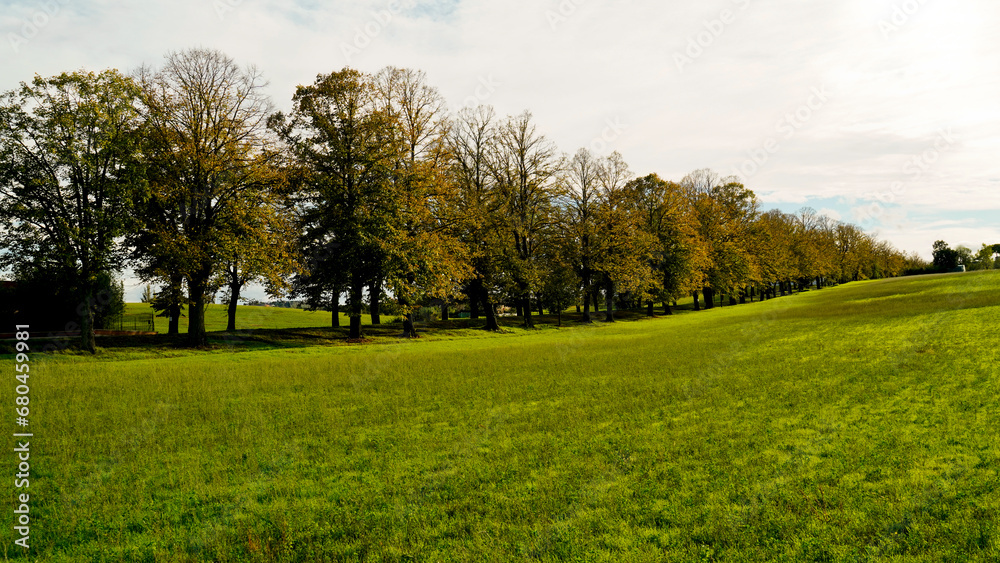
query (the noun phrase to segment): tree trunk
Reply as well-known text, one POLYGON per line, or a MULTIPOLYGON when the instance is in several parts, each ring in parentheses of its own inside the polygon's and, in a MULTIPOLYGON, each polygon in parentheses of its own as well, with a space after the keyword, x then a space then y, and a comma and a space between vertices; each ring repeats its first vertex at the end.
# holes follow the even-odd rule
MULTIPOLYGON (((738 305, 739 303, 735 297, 731 294, 729 296, 729 305, 732 306, 738 305)), ((744 304, 745 303, 745 299, 740 298, 743 300, 744 304)))
POLYGON ((562 309, 560 306, 557 311, 557 326, 561 328, 562 324, 562 309))
POLYGON ((169 315, 170 315, 168 323, 168 335, 173 335, 175 336, 179 334, 179 327, 180 305, 170 305, 169 315))
POLYGON ((480 304, 479 297, 471 284, 470 285, 467 294, 469 300, 470 314, 470 318, 473 320, 477 320, 480 315, 480 304))
POLYGON ((715 293, 714 289, 709 287, 705 287, 702 291, 704 296, 705 305, 705 309, 708 310, 714 308, 714 301, 715 293))
POLYGON ((480 306, 486 319, 484 329, 488 331, 499 331, 499 327, 494 307, 489 298, 488 292, 485 287, 485 283, 480 277, 472 281, 470 285, 470 297, 476 304, 478 309, 480 306))
POLYGON ((517 318, 518 317, 523 317, 523 308, 522 308, 520 299, 517 299, 515 305, 515 309, 517 318))
POLYGON ((655 315, 654 310, 654 302, 652 301, 648 301, 647 304, 647 316, 652 317, 655 315))
POLYGON ((352 277, 352 282, 349 294, 350 316, 350 320, 349 339, 361 339, 362 302, 363 286, 359 276, 355 273, 352 277))
POLYGON ((581 320, 582 323, 592 323, 592 320, 590 312, 591 302, 592 297, 590 291, 585 290, 584 295, 583 310, 581 320))
POLYGON ((699 295, 699 291, 693 291, 692 294, 693 298, 694 310, 696 311, 700 311, 699 295))
POLYGON ((377 276, 375 280, 369 288, 370 311, 371 321, 371 325, 381 325, 380 314, 380 301, 382 290, 383 281, 381 276, 377 276))
POLYGON ((338 328, 341 326, 340 321, 340 302, 339 304, 340 297, 340 293, 335 293, 332 300, 331 305, 331 324, 332 328, 338 328))
POLYGON ((169 286, 167 289, 169 295, 170 303, 167 310, 169 316, 168 329, 168 335, 175 336, 179 334, 179 325, 180 321, 182 298, 183 300, 182 289, 183 277, 176 274, 171 274, 169 278, 169 286))
POLYGON ((357 316, 354 316, 353 305, 352 308, 352 315, 349 320, 349 339, 361 339, 361 310, 357 311, 357 316))
POLYGON ((446 300, 441 306, 441 321, 450 321, 449 309, 449 305, 446 300))
POLYGON ((236 320, 237 306, 241 288, 241 283, 231 281, 229 288, 230 290, 230 299, 228 304, 227 317, 228 315, 227 326, 227 331, 232 332, 236 331, 236 320))
POLYGON ((96 354, 96 334, 94 324, 95 320, 94 309, 94 298, 93 283, 89 278, 92 276, 86 276, 84 300, 80 308, 82 325, 81 332, 81 346, 87 351, 93 354, 96 354))
POLYGON ((614 305, 615 287, 614 282, 609 279, 605 284, 605 303, 606 309, 605 322, 615 322, 614 313, 614 305))
POLYGON ((229 277, 229 283, 230 297, 227 310, 227 332, 236 332, 236 312, 242 286, 237 265, 233 262, 227 269, 227 273, 229 277))
POLYGON ((521 307, 524 314, 523 324, 524 328, 533 328, 532 311, 531 307, 530 296, 525 288, 524 291, 524 295, 521 299, 521 307))
POLYGON ((500 330, 496 315, 495 309, 484 286, 480 282, 479 295, 478 294, 486 319, 485 330, 495 332, 500 330))
POLYGON ((207 347, 207 332, 205 326, 205 303, 208 276, 204 268, 201 274, 189 279, 190 296, 188 338, 189 345, 196 347, 207 347))

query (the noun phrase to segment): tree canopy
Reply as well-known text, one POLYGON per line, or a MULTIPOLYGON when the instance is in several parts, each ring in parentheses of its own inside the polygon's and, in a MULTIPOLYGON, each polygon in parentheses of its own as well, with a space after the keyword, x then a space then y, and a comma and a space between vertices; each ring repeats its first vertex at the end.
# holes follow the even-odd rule
POLYGON ((111 69, 100 73, 82 72, 67 73, 47 79, 39 77, 0 97, 0 233, 5 251, 1 256, 5 266, 22 273, 35 269, 47 271, 52 279, 74 286, 82 325, 82 344, 87 350, 95 351, 95 317, 100 279, 124 268, 127 250, 119 240, 134 227, 134 202, 145 197, 146 185, 139 141, 146 128, 140 113, 140 91, 134 81, 111 69))
MULTIPOLYGON (((699 168, 678 181, 634 173, 621 153, 598 155, 584 148, 566 156, 543 134, 529 111, 501 118, 488 105, 448 112, 443 98, 421 71, 390 66, 372 75, 349 68, 318 75, 314 83, 297 87, 289 114, 275 112, 260 73, 214 50, 194 49, 168 54, 161 69, 142 68, 131 79, 115 71, 74 73, 36 80, 0 97, 0 202, 4 266, 21 280, 48 267, 60 284, 80 289, 86 348, 94 350, 94 292, 127 265, 160 288, 149 301, 171 319, 171 333, 187 309, 189 344, 203 347, 208 341, 204 326, 204 306, 223 288, 230 307, 229 330, 235 330, 236 305, 247 283, 261 282, 273 296, 298 295, 312 307, 329 309, 336 326, 342 301, 350 313, 349 338, 361 338, 361 315, 367 309, 376 325, 388 298, 406 319, 406 333, 413 337, 411 312, 424 305, 467 307, 473 317, 486 316, 485 329, 498 330, 498 306, 511 304, 530 328, 534 311, 580 306, 584 323, 603 305, 604 321, 614 321, 616 308, 664 307, 688 294, 705 307, 774 297, 798 289, 896 275, 925 267, 917 255, 906 255, 854 225, 830 219, 807 207, 794 214, 762 209, 754 191, 737 179, 699 168)), ((934 267, 996 268, 1000 245, 952 249, 939 240, 934 249, 934 267)))

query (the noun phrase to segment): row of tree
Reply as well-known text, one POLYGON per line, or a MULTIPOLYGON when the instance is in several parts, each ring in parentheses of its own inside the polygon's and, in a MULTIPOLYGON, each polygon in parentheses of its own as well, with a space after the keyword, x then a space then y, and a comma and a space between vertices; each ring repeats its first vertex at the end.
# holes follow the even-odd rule
POLYGON ((1000 244, 983 244, 979 250, 974 252, 968 247, 961 245, 953 249, 944 241, 939 240, 933 244, 933 270, 944 272, 954 270, 961 267, 968 271, 1000 269, 1000 244))
POLYGON ((94 350, 95 293, 102 278, 129 265, 143 278, 161 286, 153 300, 177 332, 182 309, 187 306, 191 344, 205 345, 204 305, 222 288, 230 305, 230 329, 235 330, 235 307, 245 283, 261 281, 271 293, 304 297, 312 307, 330 310, 337 325, 342 301, 349 310, 351 338, 361 337, 361 312, 367 308, 376 324, 387 301, 405 315, 422 304, 466 302, 473 316, 484 315, 487 329, 497 330, 496 305, 512 304, 530 327, 534 310, 579 305, 587 323, 602 301, 609 322, 617 305, 654 307, 690 295, 709 308, 722 293, 734 303, 816 285, 896 275, 923 264, 850 224, 835 221, 807 209, 793 215, 774 210, 762 212, 754 194, 736 179, 700 169, 676 183, 651 174, 637 178, 619 154, 595 155, 584 148, 568 158, 538 131, 529 112, 500 119, 490 107, 466 108, 453 115, 422 72, 391 67, 373 75, 350 69, 319 75, 313 84, 296 88, 289 114, 274 111, 259 73, 215 51, 197 49, 169 54, 162 69, 141 69, 130 77, 113 70, 40 78, 0 97, 0 207, 4 251, 0 259, 20 280, 40 271, 67 273, 79 284, 85 347, 94 350))

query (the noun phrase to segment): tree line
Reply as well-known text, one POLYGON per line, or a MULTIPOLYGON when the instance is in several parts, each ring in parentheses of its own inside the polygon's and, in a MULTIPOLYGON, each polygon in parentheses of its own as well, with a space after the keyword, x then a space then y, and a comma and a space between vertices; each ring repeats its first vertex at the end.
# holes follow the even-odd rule
POLYGON ((933 245, 933 262, 929 269, 936 271, 950 271, 963 266, 968 271, 989 270, 1000 269, 1000 244, 982 244, 979 250, 974 252, 971 248, 961 245, 953 249, 944 241, 938 240, 933 245))
POLYGON ((462 303, 491 330, 498 330, 497 306, 510 305, 530 328, 534 311, 578 306, 586 323, 603 309, 604 320, 613 321, 615 307, 643 308, 651 315, 659 304, 667 314, 680 297, 693 296, 696 308, 711 308, 723 295, 732 303, 769 298, 807 287, 897 275, 927 264, 854 226, 805 209, 795 214, 761 210, 756 195, 735 178, 700 169, 677 181, 633 173, 621 154, 597 155, 586 149, 565 156, 538 130, 530 112, 501 118, 487 105, 448 112, 444 99, 419 70, 388 67, 372 75, 348 68, 317 76, 314 83, 297 87, 288 114, 274 110, 260 73, 214 50, 193 49, 168 54, 161 68, 142 68, 128 76, 114 70, 40 77, 0 96, 0 215, 3 243, 0 264, 20 280, 55 280, 79 298, 83 346, 93 351, 98 294, 113 274, 129 266, 145 281, 158 284, 153 306, 170 319, 169 331, 177 334, 183 310, 187 310, 189 343, 206 346, 205 307, 221 290, 230 307, 229 329, 235 330, 236 305, 246 283, 263 282, 269 294, 303 298, 311 308, 329 310, 335 327, 346 306, 350 338, 360 338, 363 310, 378 324, 386 307, 403 313, 406 333, 412 333, 411 311, 422 305, 462 303))

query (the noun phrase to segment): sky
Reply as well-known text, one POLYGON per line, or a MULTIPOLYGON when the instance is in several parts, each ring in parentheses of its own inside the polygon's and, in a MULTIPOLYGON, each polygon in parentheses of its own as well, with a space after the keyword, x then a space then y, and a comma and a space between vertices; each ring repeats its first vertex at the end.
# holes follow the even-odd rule
MULTIPOLYGON (((423 70, 452 107, 491 104, 501 116, 530 110, 539 129, 568 155, 585 146, 599 154, 620 151, 636 175, 655 174, 676 181, 695 169, 710 168, 724 176, 735 175, 758 196, 762 208, 793 212, 807 205, 839 220, 855 223, 902 249, 929 257, 934 240, 975 248, 1000 241, 1000 6, 996 0, 707 0, 703 1, 601 0, 409 0, 339 1, 187 0, 132 2, 108 0, 0 1, 0 92, 16 88, 21 81, 79 69, 159 67, 166 53, 193 47, 213 48, 262 71, 277 109, 288 110, 295 86, 348 66, 371 73, 389 65, 423 70)), ((128 278, 127 297, 133 301, 142 289, 128 278)))

